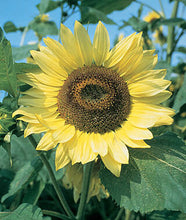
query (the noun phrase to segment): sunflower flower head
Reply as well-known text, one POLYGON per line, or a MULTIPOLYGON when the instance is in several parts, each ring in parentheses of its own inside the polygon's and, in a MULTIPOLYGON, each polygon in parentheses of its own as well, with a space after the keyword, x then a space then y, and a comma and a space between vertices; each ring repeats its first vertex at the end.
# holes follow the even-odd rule
POLYGON ((41 71, 34 73, 18 74, 20 80, 32 86, 29 90, 23 92, 23 96, 19 100, 19 104, 22 105, 13 115, 21 115, 18 119, 29 123, 25 131, 25 137, 33 133, 45 133, 37 146, 37 150, 47 151, 53 148, 57 145, 55 161, 57 171, 68 164, 74 164, 79 163, 84 164, 96 160, 100 158, 106 167, 116 176, 120 176, 121 164, 129 164, 129 156, 128 147, 137 148, 147 148, 151 147, 143 141, 154 137, 148 128, 163 125, 170 125, 174 120, 170 117, 174 115, 173 109, 162 107, 160 104, 171 96, 171 92, 165 89, 170 85, 170 81, 164 79, 166 73, 165 69, 157 70, 153 70, 157 62, 157 55, 154 55, 155 50, 143 50, 143 44, 142 33, 135 33, 121 40, 110 50, 110 42, 108 33, 104 25, 100 22, 98 23, 92 44, 86 29, 76 20, 74 28, 74 34, 65 26, 61 24, 61 38, 62 44, 50 38, 43 39, 47 47, 40 47, 40 51, 31 51, 34 60, 40 67, 41 71))
POLYGON ((167 40, 163 33, 163 28, 161 25, 160 27, 156 29, 154 35, 153 33, 154 40, 155 38, 155 43, 157 43, 161 45, 162 47, 166 42, 167 40))
POLYGON ((152 11, 148 13, 143 19, 145 21, 149 23, 155 20, 160 18, 161 17, 160 14, 156 13, 158 12, 152 11))
POLYGON ((49 21, 49 15, 47 14, 41 14, 43 15, 39 15, 38 18, 39 18, 41 22, 45 22, 49 21))
MULTIPOLYGON (((63 185, 68 189, 73 189, 74 201, 76 202, 76 204, 80 197, 82 187, 83 173, 83 167, 81 163, 77 163, 72 166, 73 165, 68 165, 65 171, 65 174, 63 178, 63 185)), ((96 196, 99 201, 102 198, 107 198, 109 197, 109 193, 101 183, 101 181, 99 177, 99 164, 97 163, 95 163, 91 174, 90 181, 89 189, 88 193, 87 202, 89 201, 91 197, 96 196)))

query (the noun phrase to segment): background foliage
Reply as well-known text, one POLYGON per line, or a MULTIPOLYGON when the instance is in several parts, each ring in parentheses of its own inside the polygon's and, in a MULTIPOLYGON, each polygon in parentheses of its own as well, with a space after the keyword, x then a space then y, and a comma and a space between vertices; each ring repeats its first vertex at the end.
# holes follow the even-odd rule
MULTIPOLYGON (((183 14, 186 3, 186 0, 168 0, 174 6, 166 18, 163 1, 159 1, 162 11, 159 18, 153 19, 149 22, 144 21, 142 15, 144 8, 148 8, 149 12, 153 10, 153 6, 134 0, 106 0, 102 1, 94 0, 90 1, 82 0, 42 0, 37 4, 38 14, 25 26, 19 26, 13 21, 6 21, 0 29, 0 89, 5 91, 0 107, 0 219, 4 220, 25 219, 31 220, 70 219, 65 213, 61 206, 46 169, 41 160, 28 138, 24 139, 23 134, 25 124, 12 118, 12 112, 18 108, 17 101, 20 91, 27 90, 28 86, 16 80, 16 73, 25 73, 31 71, 37 71, 38 67, 34 64, 29 52, 31 49, 38 50, 40 44, 43 44, 42 38, 51 34, 58 39, 59 25, 55 21, 51 21, 48 15, 59 8, 61 16, 60 20, 64 23, 76 13, 80 13, 80 21, 84 24, 95 24, 100 20, 109 25, 115 25, 118 29, 118 36, 113 44, 119 42, 119 31, 125 31, 127 27, 136 32, 143 31, 144 43, 144 49, 151 49, 156 48, 159 56, 159 61, 156 68, 167 68, 167 79, 172 80, 172 85, 168 88, 173 94, 171 98, 162 105, 174 108, 176 112, 173 125, 151 129, 155 137, 147 143, 152 145, 151 149, 130 149, 130 164, 122 167, 121 177, 117 178, 102 166, 100 173, 101 180, 110 194, 109 199, 103 199, 99 202, 96 198, 92 198, 87 205, 86 212, 86 219, 124 219, 128 220, 139 219, 159 220, 163 219, 180 220, 185 218, 186 206, 186 195, 185 184, 186 180, 185 159, 186 117, 186 65, 184 60, 186 49, 180 42, 183 38, 186 24, 182 14, 177 12, 180 7, 183 14), (133 12, 126 20, 121 20, 119 26, 109 15, 114 12, 126 9, 133 4, 138 4, 138 10, 133 12), (8 40, 10 35, 19 32, 21 33, 20 47, 12 47, 8 40), (26 34, 31 31, 35 34, 37 41, 32 44, 24 44, 26 34), (175 54, 179 54, 179 59, 175 62, 175 54), (154 37, 154 32, 159 34, 154 37)), ((76 214, 79 205, 74 203, 72 191, 64 188, 61 180, 64 175, 64 169, 56 172, 54 166, 54 150, 45 154, 51 165, 55 176, 72 210, 76 214)), ((37 142, 40 138, 40 135, 35 135, 33 139, 37 142)))

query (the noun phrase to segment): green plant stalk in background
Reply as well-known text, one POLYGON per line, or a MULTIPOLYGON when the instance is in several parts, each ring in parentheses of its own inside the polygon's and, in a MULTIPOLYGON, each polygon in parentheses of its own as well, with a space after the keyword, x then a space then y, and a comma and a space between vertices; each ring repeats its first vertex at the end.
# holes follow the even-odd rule
MULTIPOLYGON (((57 194, 61 204, 65 211, 68 215, 70 217, 73 219, 75 219, 73 214, 65 198, 65 197, 62 192, 59 185, 58 184, 52 169, 48 160, 44 154, 39 154, 40 157, 43 163, 47 169, 49 175, 53 184, 55 190, 57 194)), ((32 135, 29 135, 28 138, 33 146, 35 149, 37 145, 37 143, 32 135)))
MULTIPOLYGON (((167 55, 166 59, 169 64, 171 63, 172 56, 173 52, 173 47, 175 39, 175 27, 173 26, 168 26, 168 30, 167 45, 167 55)), ((179 0, 176 0, 174 4, 174 6, 172 11, 171 18, 176 18, 179 4, 179 0)))

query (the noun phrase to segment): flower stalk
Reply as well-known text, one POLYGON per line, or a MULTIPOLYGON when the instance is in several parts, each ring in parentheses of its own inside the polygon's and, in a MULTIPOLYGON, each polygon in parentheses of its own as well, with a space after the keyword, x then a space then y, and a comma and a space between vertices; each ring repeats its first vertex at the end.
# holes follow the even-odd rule
MULTIPOLYGON (((74 218, 74 216, 64 196, 56 179, 50 164, 48 160, 44 154, 39 154, 40 158, 47 169, 49 175, 53 184, 55 190, 57 194, 61 204, 68 216, 72 218, 73 220, 74 218)), ((28 137, 28 138, 33 146, 35 149, 37 145, 37 143, 32 135, 31 135, 29 136, 28 137)))
MULTIPOLYGON (((170 64, 171 63, 171 59, 173 51, 172 49, 174 44, 175 34, 175 27, 173 26, 168 26, 168 30, 167 45, 167 58, 166 58, 168 63, 170 64)), ((175 18, 177 15, 178 8, 179 2, 179 0, 178 0, 176 1, 175 1, 171 16, 171 18, 175 18)))
POLYGON ((84 217, 85 210, 86 206, 87 199, 89 188, 90 179, 92 170, 94 164, 94 160, 93 162, 90 162, 84 165, 83 170, 83 180, 82 185, 81 196, 79 205, 76 219, 78 220, 82 220, 84 217))

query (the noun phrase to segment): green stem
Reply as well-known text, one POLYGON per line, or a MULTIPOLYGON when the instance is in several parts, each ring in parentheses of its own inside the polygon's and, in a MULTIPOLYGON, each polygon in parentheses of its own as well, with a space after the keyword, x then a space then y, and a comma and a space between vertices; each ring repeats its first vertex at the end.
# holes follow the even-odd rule
POLYGON ((173 53, 175 49, 178 42, 183 35, 184 34, 184 30, 183 29, 177 38, 174 42, 171 52, 172 53, 173 53))
POLYGON ((63 3, 61 3, 61 8, 60 6, 61 12, 61 14, 59 27, 58 40, 60 43, 60 33, 61 25, 63 22, 63 3))
POLYGON ((124 211, 124 208, 121 208, 118 213, 115 219, 115 220, 119 220, 122 216, 124 211))
POLYGON ((47 215, 59 218, 60 219, 66 220, 70 220, 72 219, 67 216, 57 212, 48 210, 42 210, 42 213, 45 215, 47 215))
POLYGON ((159 13, 161 12, 159 12, 149 5, 145 3, 143 3, 137 0, 133 1, 140 4, 141 4, 145 6, 155 12, 159 15, 160 15, 161 18, 163 16, 159 13))
POLYGON ((164 18, 166 18, 165 13, 162 2, 163 1, 159 0, 159 3, 163 14, 164 18))
POLYGON ((79 220, 83 220, 84 216, 85 209, 87 200, 88 193, 90 180, 92 170, 94 162, 95 161, 87 163, 83 167, 83 179, 81 192, 81 196, 79 205, 76 219, 79 220))
POLYGON ((23 46, 26 35, 27 31, 28 31, 28 27, 25 27, 21 38, 20 45, 21 46, 23 46))
POLYGON ((129 220, 131 215, 131 211, 127 209, 125 211, 125 220, 129 220))
MULTIPOLYGON (((168 30, 167 45, 167 55, 166 59, 169 64, 171 63, 171 59, 173 51, 172 49, 174 44, 175 33, 174 33, 175 31, 175 27, 173 26, 168 26, 168 30)), ((175 18, 177 15, 178 8, 179 2, 179 0, 178 0, 176 1, 175 1, 171 16, 171 18, 175 18)))
MULTIPOLYGON (((61 204, 65 211, 68 215, 69 216, 73 219, 75 218, 67 203, 67 202, 64 196, 56 179, 52 169, 48 160, 44 154, 39 154, 40 157, 43 163, 47 169, 48 172, 52 182, 55 190, 57 194, 61 204)), ((32 135, 29 135, 28 138, 34 147, 35 149, 37 145, 37 143, 32 135)))

